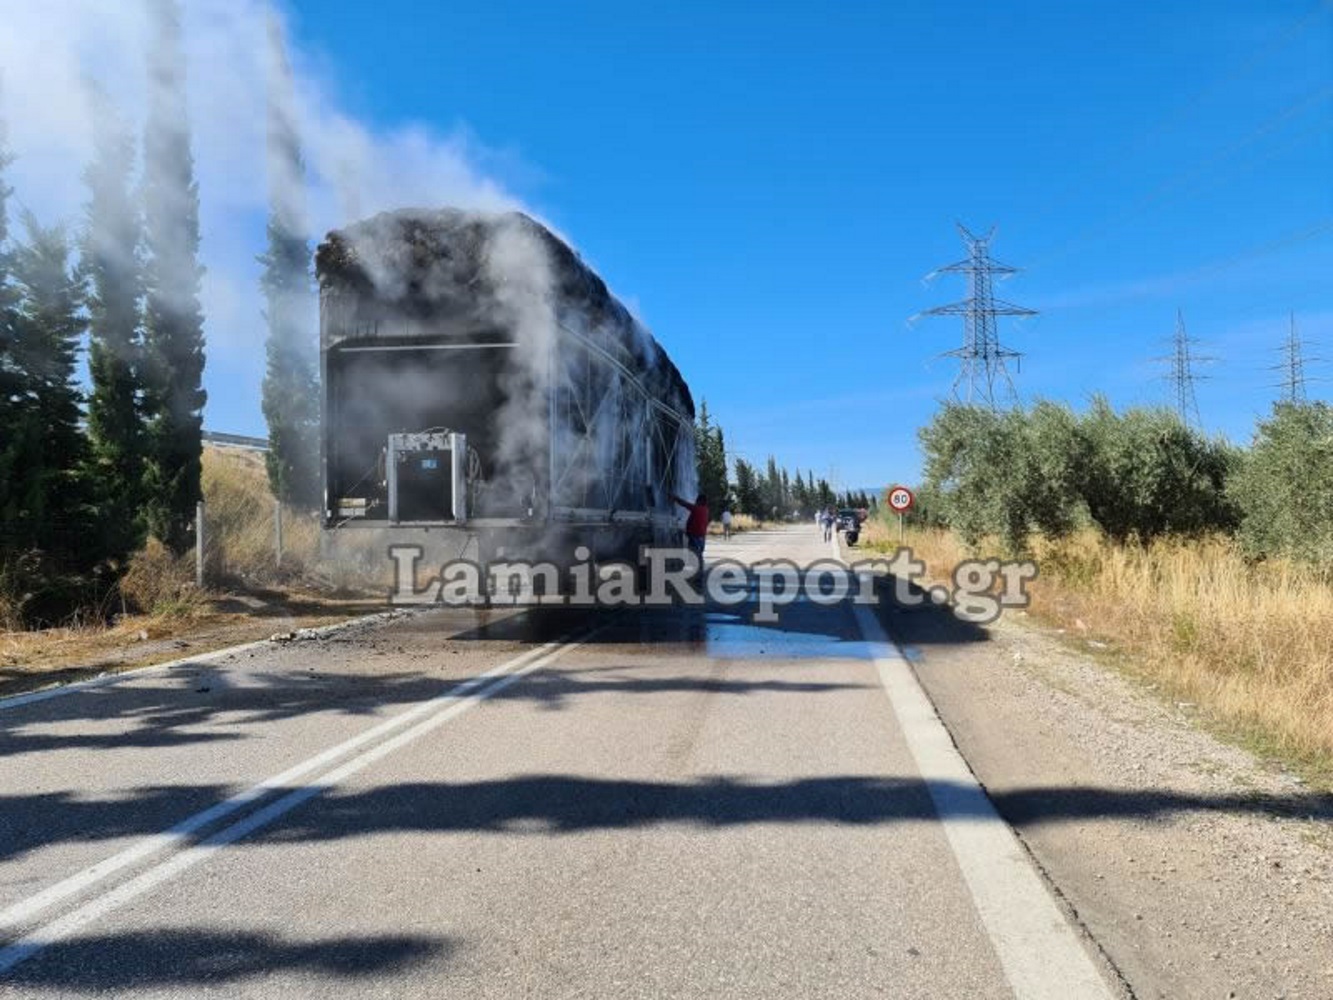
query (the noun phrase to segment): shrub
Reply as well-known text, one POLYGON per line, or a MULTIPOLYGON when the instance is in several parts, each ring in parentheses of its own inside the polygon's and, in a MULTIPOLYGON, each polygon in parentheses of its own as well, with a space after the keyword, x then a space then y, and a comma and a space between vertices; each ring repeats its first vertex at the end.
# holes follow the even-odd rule
POLYGON ((120 593, 129 610, 153 614, 178 614, 203 606, 204 597, 195 586, 195 569, 193 555, 176 556, 157 539, 150 538, 143 549, 131 557, 129 567, 120 584, 120 593))
POLYGON ((927 518, 943 520, 973 546, 989 535, 999 536, 1010 551, 1023 551, 1033 529, 1056 537, 1068 533, 1079 521, 1078 473, 1084 448, 1076 417, 1064 406, 1042 401, 1029 413, 1019 409, 1000 413, 983 407, 947 404, 919 434, 926 454, 925 479, 921 491, 927 502, 927 518))
POLYGON ((1165 534, 1194 535, 1234 531, 1240 519, 1236 504, 1227 491, 1227 480, 1240 464, 1240 452, 1223 441, 1204 438, 1165 409, 1135 409, 1119 415, 1099 397, 1081 419, 1063 404, 1041 401, 1030 410, 998 412, 978 407, 947 404, 920 434, 926 457, 923 496, 928 498, 928 517, 945 522, 973 547, 986 536, 998 536, 1010 551, 1024 550, 1033 531, 1056 540, 1091 521, 1113 540, 1146 542, 1165 534))
POLYGON ((1164 534, 1197 536, 1213 532, 1234 532, 1239 515, 1227 492, 1227 478, 1239 465, 1240 453, 1222 440, 1209 440, 1186 426, 1175 413, 1163 408, 1140 408, 1117 415, 1103 398, 1098 397, 1082 422, 1087 447, 1079 489, 1093 522, 1117 543, 1134 539, 1144 544, 1164 534))
POLYGON ((1279 403, 1268 420, 1260 422, 1251 450, 1232 478, 1229 493, 1241 512, 1240 539, 1245 552, 1254 556, 1284 555, 1324 567, 1333 566, 1333 409, 1321 402, 1311 403, 1279 403))

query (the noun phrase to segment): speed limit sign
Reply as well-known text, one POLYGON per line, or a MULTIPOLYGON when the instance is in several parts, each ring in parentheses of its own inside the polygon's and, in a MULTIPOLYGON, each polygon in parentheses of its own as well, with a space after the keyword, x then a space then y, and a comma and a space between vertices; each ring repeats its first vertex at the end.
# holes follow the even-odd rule
POLYGON ((899 513, 903 513, 912 507, 915 499, 912 491, 905 487, 895 486, 889 491, 888 502, 891 509, 899 513))

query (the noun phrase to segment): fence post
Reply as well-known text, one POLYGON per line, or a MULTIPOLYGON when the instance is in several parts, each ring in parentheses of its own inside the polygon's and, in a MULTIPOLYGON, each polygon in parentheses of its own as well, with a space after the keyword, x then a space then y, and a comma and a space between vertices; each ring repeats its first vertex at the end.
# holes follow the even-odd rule
POLYGON ((279 499, 274 499, 274 506, 275 541, 276 563, 277 568, 281 569, 283 557, 283 517, 282 504, 279 499))
POLYGON ((201 500, 196 503, 196 519, 195 523, 196 537, 196 585, 200 588, 204 588, 205 566, 205 502, 201 500))

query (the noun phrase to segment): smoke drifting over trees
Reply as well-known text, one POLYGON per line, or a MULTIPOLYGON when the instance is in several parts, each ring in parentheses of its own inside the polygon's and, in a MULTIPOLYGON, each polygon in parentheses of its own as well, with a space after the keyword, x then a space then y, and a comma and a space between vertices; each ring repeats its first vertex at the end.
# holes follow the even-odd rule
POLYGON ((269 449, 265 459, 273 495, 286 502, 313 510, 319 504, 319 441, 318 363, 310 244, 303 186, 304 171, 292 102, 292 81, 280 26, 271 18, 268 39, 270 89, 267 142, 270 198, 266 253, 260 257, 268 334, 266 349, 267 366, 263 386, 263 410, 269 431, 269 449))
POLYGON ((95 158, 85 173, 89 196, 81 253, 88 299, 90 396, 88 402, 89 473, 102 519, 103 554, 119 568, 142 542, 147 523, 142 515, 144 464, 146 450, 142 313, 143 279, 139 260, 142 237, 141 213, 133 191, 134 139, 99 90, 90 95, 98 108, 95 158))
POLYGON ((26 379, 17 366, 16 355, 18 291, 12 284, 12 254, 9 243, 8 206, 12 189, 7 183, 7 169, 12 161, 7 142, 7 130, 4 118, 0 115, 0 427, 10 429, 0 440, 0 561, 8 563, 18 543, 13 531, 22 501, 22 493, 16 474, 16 468, 21 459, 22 437, 18 432, 24 414, 22 395, 26 379))
MULTIPOLYGON (((264 0, 193 0, 180 8, 183 92, 199 199, 199 263, 204 269, 198 291, 207 342, 206 388, 241 412, 259 413, 266 354, 268 303, 256 257, 266 252, 265 223, 272 205, 305 210, 305 233, 312 238, 362 217, 408 205, 448 205, 497 211, 523 208, 517 199, 475 166, 475 140, 412 123, 385 130, 369 127, 342 109, 337 85, 323 65, 293 40, 280 13, 264 0), (273 171, 269 150, 269 110, 272 93, 299 141, 303 171, 273 171), (288 43, 289 83, 286 95, 272 91, 272 24, 288 43)), ((56 0, 45 4, 8 4, 0 44, 4 91, 0 113, 9 118, 11 149, 18 155, 7 176, 27 206, 46 222, 78 220, 87 197, 82 174, 95 155, 99 110, 89 98, 89 89, 98 88, 132 135, 142 136, 153 92, 145 62, 156 43, 153 6, 142 1, 56 0)), ((228 426, 217 429, 254 434, 258 426, 228 426)))
POLYGON ((316 314, 309 270, 310 236, 363 214, 419 201, 498 210, 518 207, 514 199, 472 167, 466 143, 414 126, 379 135, 341 112, 330 88, 298 49, 284 59, 282 20, 265 0, 144 0, 115 5, 96 0, 60 0, 47 5, 12 4, 0 42, 4 89, 0 93, 0 609, 14 621, 54 621, 77 606, 104 601, 149 529, 179 553, 191 544, 195 501, 200 497, 200 436, 206 400, 205 361, 232 402, 257 404, 262 381, 275 443, 274 493, 298 505, 313 502, 316 488, 316 314), (17 234, 11 226, 16 203, 25 207, 25 224, 17 234), (79 385, 80 355, 87 350, 87 385, 79 385))
POLYGON ((178 555, 188 548, 196 503, 201 499, 201 434, 206 393, 202 386, 204 362, 203 317, 199 297, 201 269, 198 263, 199 205, 185 96, 185 77, 178 10, 174 0, 151 0, 157 34, 149 53, 150 81, 149 115, 145 134, 144 205, 146 261, 144 274, 146 293, 144 332, 146 385, 149 413, 146 505, 151 532, 178 555))

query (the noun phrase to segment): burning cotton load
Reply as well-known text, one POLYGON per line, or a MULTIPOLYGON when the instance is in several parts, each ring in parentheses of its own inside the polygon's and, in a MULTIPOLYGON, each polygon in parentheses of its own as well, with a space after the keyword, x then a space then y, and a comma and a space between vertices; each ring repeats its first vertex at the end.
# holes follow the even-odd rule
POLYGON ((508 531, 539 524, 622 526, 627 515, 639 516, 638 532, 612 532, 617 545, 638 539, 657 522, 670 520, 669 493, 693 488, 692 398, 677 369, 654 339, 564 242, 526 215, 441 209, 388 212, 331 234, 317 251, 325 393, 324 419, 328 521, 402 521, 442 525, 482 519, 508 531), (387 439, 433 431, 461 433, 466 439, 466 505, 429 486, 411 502, 412 518, 398 512, 386 467, 387 439))

